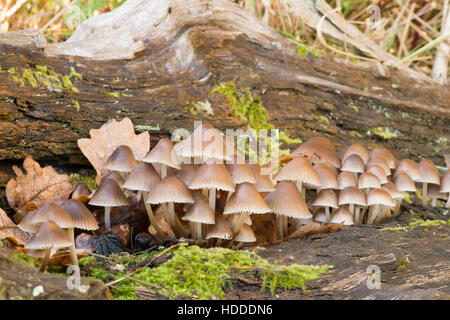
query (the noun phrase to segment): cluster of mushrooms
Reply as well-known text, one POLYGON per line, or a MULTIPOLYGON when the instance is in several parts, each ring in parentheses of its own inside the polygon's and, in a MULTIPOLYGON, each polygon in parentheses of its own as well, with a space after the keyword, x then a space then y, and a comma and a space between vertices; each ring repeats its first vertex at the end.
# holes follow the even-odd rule
POLYGON ((106 231, 110 229, 110 208, 129 205, 127 195, 135 193, 138 200, 144 203, 151 226, 156 232, 156 238, 167 236, 155 220, 153 209, 163 210, 172 231, 177 238, 194 239, 199 246, 222 246, 238 248, 247 243, 256 242, 256 237, 252 228, 252 215, 275 214, 277 219, 274 226, 278 239, 282 239, 302 225, 313 221, 348 225, 377 223, 384 218, 398 215, 405 192, 416 192, 415 183, 422 183, 423 189, 422 195, 423 205, 431 197, 434 206, 438 198, 447 199, 446 208, 450 206, 450 169, 441 178, 437 168, 431 160, 425 159, 417 164, 408 159, 397 160, 388 149, 378 147, 368 152, 361 144, 353 144, 337 153, 331 142, 323 137, 315 137, 302 144, 287 157, 280 158, 280 163, 284 164, 274 175, 270 174, 272 162, 263 169, 257 164, 250 164, 228 139, 211 126, 203 124, 195 129, 191 135, 174 146, 170 139, 164 138, 140 161, 135 160, 131 149, 124 145, 118 146, 108 159, 105 168, 109 173, 103 177, 97 189, 92 193, 82 183, 76 187, 71 199, 58 203, 48 203, 27 215, 18 226, 26 231, 36 233, 32 241, 25 246, 36 256, 44 257, 44 264, 48 259, 51 248, 71 247, 73 264, 77 264, 73 235, 73 228, 92 230, 98 229, 98 223, 83 203, 104 208, 104 219, 106 231))

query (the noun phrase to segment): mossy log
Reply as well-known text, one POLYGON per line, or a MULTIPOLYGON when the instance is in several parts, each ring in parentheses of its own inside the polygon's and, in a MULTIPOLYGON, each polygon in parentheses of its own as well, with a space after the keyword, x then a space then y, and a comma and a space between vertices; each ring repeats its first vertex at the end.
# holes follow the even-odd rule
POLYGON ((192 129, 194 119, 201 119, 221 129, 244 127, 246 123, 233 116, 228 100, 219 94, 209 94, 211 89, 222 82, 235 82, 239 89, 250 88, 254 96, 260 96, 274 126, 285 131, 292 137, 306 139, 320 134, 328 137, 339 147, 355 142, 367 145, 379 144, 389 148, 399 157, 428 157, 443 166, 443 152, 450 151, 450 87, 423 82, 402 71, 364 62, 352 62, 323 53, 320 57, 299 55, 296 45, 261 22, 251 14, 227 0, 151 1, 130 0, 114 11, 90 19, 80 25, 68 41, 56 44, 47 44, 43 35, 33 30, 0 34, 0 184, 4 186, 11 175, 9 168, 30 153, 37 160, 53 161, 66 168, 75 165, 89 165, 77 146, 77 139, 89 136, 89 129, 100 127, 107 119, 130 117, 138 130, 151 129, 152 143, 177 128, 192 129), (188 104, 207 100, 212 104, 214 115, 191 113, 188 104))

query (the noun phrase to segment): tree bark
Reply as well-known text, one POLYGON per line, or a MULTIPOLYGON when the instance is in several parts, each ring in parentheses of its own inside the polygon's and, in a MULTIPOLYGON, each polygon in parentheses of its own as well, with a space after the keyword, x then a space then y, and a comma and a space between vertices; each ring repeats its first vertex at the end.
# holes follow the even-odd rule
POLYGON ((43 36, 36 31, 13 32, 0 34, 0 182, 3 186, 11 176, 10 167, 30 153, 37 160, 51 161, 63 168, 79 165, 89 165, 77 146, 77 139, 89 136, 89 129, 99 127, 109 119, 131 117, 138 131, 151 127, 152 142, 178 128, 193 129, 193 121, 202 119, 220 129, 244 127, 246 123, 232 116, 232 111, 226 98, 218 94, 209 94, 210 90, 220 83, 234 81, 239 89, 250 88, 254 95, 260 95, 274 126, 304 140, 319 134, 329 137, 338 148, 356 142, 370 146, 377 144, 391 149, 397 157, 426 157, 443 166, 442 154, 450 151, 450 91, 448 86, 437 86, 416 80, 400 70, 381 70, 375 64, 350 62, 322 53, 320 57, 300 57, 294 44, 230 1, 189 0, 157 1, 128 0, 123 6, 109 13, 92 18, 81 24, 71 38, 64 43, 46 44, 43 36), (51 80, 29 81, 28 72, 40 71, 44 65, 50 74, 60 79, 61 89, 51 80), (207 100, 213 105, 214 115, 190 112, 187 104, 207 100), (69 77, 73 86, 64 85, 62 76, 71 75, 71 67, 83 78, 69 77))

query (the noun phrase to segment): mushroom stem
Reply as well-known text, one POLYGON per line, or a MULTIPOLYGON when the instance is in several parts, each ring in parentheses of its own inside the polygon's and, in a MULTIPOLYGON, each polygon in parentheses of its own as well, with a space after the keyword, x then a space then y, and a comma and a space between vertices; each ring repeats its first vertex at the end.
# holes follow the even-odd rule
POLYGON ((161 179, 164 179, 167 175, 167 165, 163 164, 160 165, 161 171, 161 179))
POLYGON ((241 248, 243 246, 244 242, 239 242, 236 246, 235 248, 236 250, 241 248))
POLYGON ((173 202, 168 202, 166 206, 165 207, 168 217, 169 223, 172 228, 174 232, 175 236, 179 237, 179 235, 185 237, 187 236, 185 231, 181 223, 176 215, 173 202))
POLYGON ((222 242, 222 239, 218 238, 215 244, 216 248, 217 247, 221 246, 222 242))
POLYGON ((437 198, 435 197, 433 197, 432 200, 432 207, 436 207, 437 202, 437 198))
POLYGON ((284 239, 283 226, 283 217, 280 215, 277 216, 278 221, 279 231, 280 240, 283 240, 284 239))
POLYGON ((235 226, 234 227, 232 231, 233 233, 233 237, 234 237, 240 232, 245 220, 249 214, 245 212, 244 212, 240 214, 235 226))
POLYGON ((395 200, 395 207, 393 211, 393 217, 395 217, 399 215, 402 202, 403 202, 403 199, 398 199, 400 200, 395 200))
POLYGON ((379 205, 374 205, 372 206, 371 206, 369 211, 368 216, 367 224, 373 224, 378 214, 379 209, 379 205))
POLYGON ((41 266, 39 270, 41 272, 45 272, 46 269, 50 258, 51 252, 51 248, 47 248, 46 250, 44 259, 41 266))
POLYGON ((349 211, 353 216, 354 214, 354 210, 355 212, 354 208, 354 204, 352 203, 350 204, 349 205, 349 211))
POLYGON ((425 205, 427 204, 427 189, 428 185, 427 183, 423 183, 422 196, 422 204, 425 205))
POLYGON ((301 194, 304 199, 305 199, 305 189, 303 185, 302 181, 297 181, 296 184, 298 190, 301 194))
POLYGON ((355 224, 359 224, 360 216, 360 207, 358 206, 356 206, 354 216, 354 222, 355 224))
POLYGON ((78 259, 76 251, 75 242, 74 232, 74 228, 69 228, 67 232, 70 239, 71 239, 72 243, 72 244, 70 247, 71 261, 74 268, 75 270, 75 267, 77 272, 79 268, 79 266, 78 259))
POLYGON ((282 222, 283 234, 287 236, 288 234, 288 217, 286 216, 282 216, 282 222))
POLYGON ((157 232, 157 237, 158 237, 162 238, 165 234, 162 230, 158 225, 155 220, 152 209, 150 204, 146 202, 148 200, 148 196, 149 192, 143 192, 143 198, 145 207, 149 218, 150 224, 157 232))
POLYGON ((142 190, 139 190, 137 193, 136 198, 138 203, 139 201, 140 203, 140 200, 142 196, 142 190))
POLYGON ((326 219, 327 223, 329 223, 331 218, 330 215, 330 209, 327 205, 325 208, 326 219))
POLYGON ((110 215, 111 207, 105 207, 105 209, 104 222, 106 231, 110 230, 111 226, 110 219, 110 215))
POLYGON ((215 188, 211 188, 210 190, 209 188, 209 204, 211 209, 215 212, 216 202, 216 190, 215 188))
POLYGON ((195 223, 196 227, 196 230, 198 242, 198 243, 201 247, 203 243, 202 234, 202 224, 200 223, 195 223))

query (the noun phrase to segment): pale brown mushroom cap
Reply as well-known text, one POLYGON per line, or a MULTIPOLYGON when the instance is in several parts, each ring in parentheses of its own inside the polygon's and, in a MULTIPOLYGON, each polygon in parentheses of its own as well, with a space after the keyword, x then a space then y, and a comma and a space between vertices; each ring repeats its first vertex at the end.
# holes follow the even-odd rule
POLYGON ((364 172, 365 168, 365 165, 363 160, 358 155, 354 154, 353 154, 349 156, 342 162, 341 170, 349 172, 360 173, 364 172))
POLYGON ((371 167, 367 168, 366 172, 370 173, 376 176, 381 184, 389 183, 388 182, 387 176, 385 170, 381 167, 377 165, 372 165, 371 167))
POLYGON ((112 171, 102 178, 102 182, 107 180, 109 179, 113 180, 121 187, 122 187, 124 183, 124 179, 123 178, 119 173, 112 171))
POLYGON ((348 147, 343 154, 342 159, 343 162, 347 157, 354 154, 358 155, 363 161, 366 165, 369 160, 369 154, 365 147, 364 148, 361 144, 355 143, 357 144, 353 144, 348 147))
POLYGON ((367 204, 368 206, 377 205, 381 205, 393 207, 395 206, 394 202, 390 194, 386 191, 382 189, 371 189, 367 194, 367 204))
POLYGON ((26 215, 19 225, 22 230, 29 232, 35 232, 41 226, 39 225, 43 223, 50 220, 57 224, 61 228, 70 228, 74 227, 74 222, 71 217, 69 213, 53 202, 47 202, 40 208, 26 215))
POLYGON ((97 230, 99 226, 97 221, 93 215, 85 205, 81 202, 77 200, 71 199, 59 202, 58 201, 58 205, 70 215, 73 221, 73 227, 76 228, 86 230, 97 230))
POLYGON ((277 172, 273 179, 278 182, 281 181, 289 181, 300 182, 318 187, 322 185, 319 175, 313 167, 309 160, 302 156, 299 156, 294 158, 287 164, 277 172))
POLYGON ((104 207, 116 207, 120 206, 129 205, 128 199, 123 192, 120 187, 115 181, 111 179, 106 179, 108 180, 103 180, 97 189, 93 194, 89 202, 90 205, 104 207))
POLYGON ((375 188, 381 188, 381 184, 379 179, 375 175, 368 172, 365 172, 360 175, 358 179, 358 189, 375 188))
POLYGON ((34 213, 38 210, 33 210, 35 211, 28 212, 22 219, 18 225, 19 229, 23 230, 23 231, 31 233, 35 233, 38 231, 41 224, 42 223, 39 223, 33 222, 33 217, 34 213))
POLYGON ((344 171, 340 173, 337 178, 338 183, 338 187, 337 189, 341 190, 345 188, 350 186, 355 187, 357 186, 357 180, 354 174, 350 172, 348 172, 344 171))
POLYGON ((348 210, 344 208, 341 208, 337 210, 331 215, 330 223, 337 224, 350 225, 354 225, 354 220, 352 215, 348 210))
POLYGON ((388 182, 382 186, 382 189, 388 192, 391 196, 393 200, 397 200, 402 199, 405 197, 404 193, 398 191, 394 184, 392 182, 388 182))
POLYGON ((250 227, 246 224, 244 224, 240 230, 240 231, 236 237, 235 236, 235 241, 239 242, 248 243, 254 242, 256 241, 256 237, 251 227, 250 227))
POLYGON ((338 187, 338 183, 337 176, 334 171, 335 168, 326 163, 318 163, 313 166, 318 175, 319 175, 321 183, 321 189, 337 189, 338 187))
POLYGON ((313 221, 319 222, 322 223, 328 223, 328 221, 325 210, 324 209, 320 209, 315 213, 313 217, 313 221))
POLYGON ((407 174, 414 181, 418 181, 421 179, 421 175, 420 170, 417 164, 413 161, 409 159, 402 159, 398 164, 394 173, 394 177, 401 173, 407 174))
MULTIPOLYGON (((228 220, 233 230, 237 226, 238 220, 239 220, 241 215, 239 214, 232 214, 228 215, 228 220)), ((243 223, 248 225, 250 226, 253 224, 251 219, 250 215, 245 215, 243 223)))
POLYGON ((175 151, 172 143, 170 139, 166 138, 161 138, 158 142, 154 148, 142 159, 142 162, 151 163, 156 163, 165 165, 176 169, 180 169, 181 162, 177 155, 175 151))
POLYGON ((294 183, 290 181, 282 181, 277 184, 274 191, 266 195, 264 199, 267 204, 271 209, 272 212, 282 215, 294 218, 303 219, 307 219, 313 217, 309 210, 304 199, 302 197, 294 183))
POLYGON ((394 184, 397 190, 401 192, 414 192, 416 191, 416 187, 414 182, 411 178, 410 176, 405 173, 398 173, 394 178, 394 184))
POLYGON ((420 171, 421 176, 420 180, 417 181, 423 183, 428 183, 440 185, 440 177, 438 169, 432 161, 428 159, 424 159, 419 162, 418 166, 420 171))
POLYGON ((218 190, 229 191, 234 191, 235 189, 232 178, 225 165, 221 163, 216 163, 212 161, 208 161, 200 167, 197 171, 189 186, 189 189, 208 189, 213 188, 218 190))
POLYGON ((197 200, 192 206, 189 210, 181 219, 184 221, 188 221, 197 223, 208 224, 215 224, 215 214, 214 212, 206 202, 202 200, 197 200))
POLYGON ((25 246, 26 249, 30 249, 35 250, 53 248, 61 248, 71 246, 72 242, 67 233, 63 230, 55 223, 52 221, 47 221, 42 224, 37 232, 31 240, 25 246))
POLYGON ((347 204, 353 204, 361 206, 367 206, 366 198, 366 194, 361 190, 356 187, 352 187, 350 186, 340 190, 338 197, 338 204, 339 206, 347 204))
POLYGON ((324 137, 314 137, 303 143, 293 151, 292 151, 291 155, 294 156, 302 155, 306 156, 314 163, 320 163, 324 162, 332 165, 337 168, 340 168, 340 160, 338 155, 333 145, 330 140, 324 137))
POLYGON ((176 174, 186 185, 189 185, 194 177, 198 168, 198 165, 192 164, 182 164, 181 166, 181 170, 177 171, 176 174))
POLYGON ((447 195, 445 193, 441 192, 440 191, 440 185, 432 184, 430 184, 428 189, 427 196, 431 198, 442 199, 447 199, 447 195))
POLYGON ((262 197, 253 185, 247 182, 237 185, 236 190, 227 202, 223 211, 223 214, 249 213, 258 214, 262 214, 271 212, 271 210, 262 197))
POLYGON ((256 183, 256 180, 250 168, 247 164, 240 164, 235 162, 235 163, 226 165, 227 168, 232 177, 233 183, 237 185, 245 182, 252 183, 256 183))
POLYGON ((78 183, 75 187, 73 193, 72 191, 71 198, 74 199, 85 198, 90 196, 91 192, 87 186, 83 183, 78 183))
POLYGON ((193 197, 190 191, 185 184, 179 177, 172 175, 173 176, 168 176, 163 179, 154 186, 148 195, 147 203, 154 204, 167 203, 171 202, 176 203, 194 203, 193 197))
POLYGON ((443 176, 442 175, 440 187, 440 192, 449 193, 450 193, 450 170, 447 170, 443 176))
POLYGON ((152 165, 148 163, 142 162, 135 167, 128 175, 122 187, 129 190, 138 190, 148 192, 162 179, 160 177, 152 165))
POLYGON ((258 192, 271 192, 275 190, 275 188, 274 183, 269 175, 262 175, 260 166, 257 164, 249 164, 249 166, 255 178, 256 182, 254 185, 258 192))
POLYGON ((229 223, 226 218, 222 217, 224 216, 220 216, 216 218, 216 222, 214 226, 208 230, 206 237, 206 239, 210 239, 212 238, 229 240, 232 239, 233 234, 229 223))
POLYGON ((392 169, 396 168, 397 161, 391 152, 385 148, 381 147, 378 147, 370 151, 369 156, 370 160, 377 158, 385 159, 385 160, 388 165, 390 169, 392 169))
POLYGON ((338 208, 337 201, 337 197, 336 193, 332 190, 328 189, 324 190, 321 190, 317 196, 313 201, 311 204, 313 206, 330 207, 334 208, 338 208))
POLYGON ((138 163, 135 159, 131 148, 125 145, 121 145, 115 149, 108 159, 106 163, 105 168, 107 170, 119 172, 131 172, 138 163))

